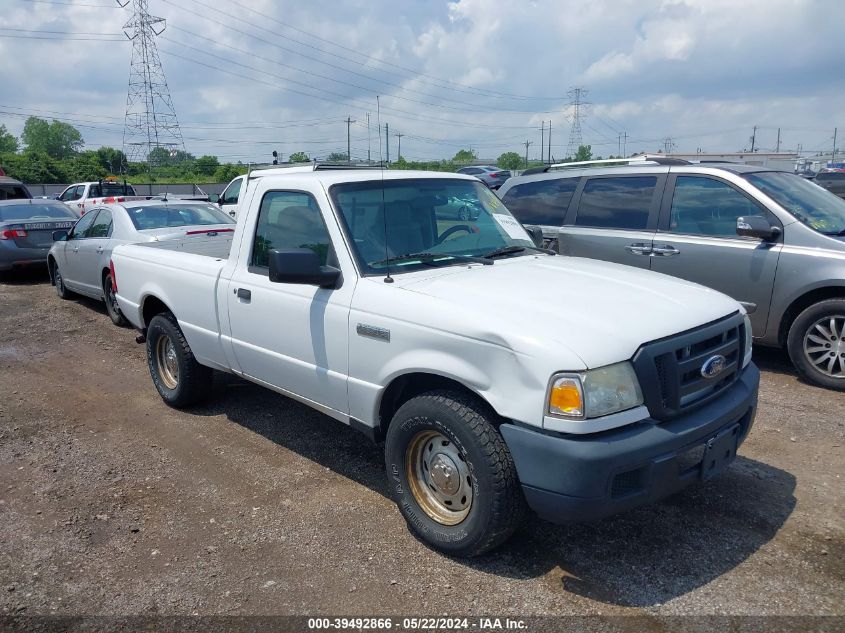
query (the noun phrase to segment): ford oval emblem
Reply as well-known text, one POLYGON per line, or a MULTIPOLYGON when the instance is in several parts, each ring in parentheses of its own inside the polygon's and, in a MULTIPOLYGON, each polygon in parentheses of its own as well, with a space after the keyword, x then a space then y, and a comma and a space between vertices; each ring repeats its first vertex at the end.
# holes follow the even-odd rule
POLYGON ((722 355, 714 355, 706 360, 702 366, 700 372, 703 377, 708 379, 716 377, 724 370, 728 360, 722 355))

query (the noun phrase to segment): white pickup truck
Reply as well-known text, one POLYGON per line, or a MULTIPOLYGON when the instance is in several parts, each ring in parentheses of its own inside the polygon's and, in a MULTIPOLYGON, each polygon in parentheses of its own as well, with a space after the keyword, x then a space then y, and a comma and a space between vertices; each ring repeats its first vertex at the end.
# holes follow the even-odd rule
POLYGON ((164 242, 117 246, 111 263, 117 299, 124 315, 141 332, 153 381, 165 403, 184 408, 208 394, 213 369, 237 375, 298 400, 384 443, 389 489, 410 527, 430 544, 453 555, 475 556, 505 541, 520 521, 526 504, 541 516, 558 522, 594 519, 660 499, 694 481, 710 478, 731 462, 754 421, 760 373, 751 361, 751 330, 740 304, 724 295, 685 281, 621 265, 558 255, 537 247, 496 196, 475 178, 453 174, 317 168, 306 173, 253 172, 246 178, 237 227, 231 241, 164 242), (459 214, 468 204, 475 210, 469 220, 459 214))

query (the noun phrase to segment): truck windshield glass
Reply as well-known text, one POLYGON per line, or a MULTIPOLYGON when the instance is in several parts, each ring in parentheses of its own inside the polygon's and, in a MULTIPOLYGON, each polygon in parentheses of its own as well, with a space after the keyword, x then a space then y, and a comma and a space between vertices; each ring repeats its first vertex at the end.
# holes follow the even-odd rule
POLYGON ((514 256, 532 252, 534 245, 527 233, 499 199, 482 183, 470 180, 447 178, 420 178, 335 184, 330 190, 333 203, 340 213, 355 250, 355 255, 364 274, 384 274, 387 269, 392 273, 467 262, 467 257, 482 257, 487 254, 511 246, 524 248, 513 249, 514 256))
POLYGON ((156 205, 127 207, 128 214, 133 224, 137 230, 146 230, 195 225, 234 224, 235 220, 211 204, 173 205, 156 205))
POLYGON ((845 201, 825 189, 798 176, 782 172, 749 173, 746 179, 781 205, 797 219, 806 225, 824 234, 831 235, 845 235, 845 201))

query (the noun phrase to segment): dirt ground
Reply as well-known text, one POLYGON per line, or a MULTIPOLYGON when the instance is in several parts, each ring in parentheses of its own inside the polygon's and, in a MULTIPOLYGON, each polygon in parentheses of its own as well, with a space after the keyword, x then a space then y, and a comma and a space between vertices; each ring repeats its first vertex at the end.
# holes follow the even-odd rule
POLYGON ((755 360, 763 371, 758 419, 735 464, 724 475, 653 506, 594 524, 560 527, 532 517, 506 546, 478 560, 452 560, 429 549, 411 535, 387 494, 381 450, 356 432, 289 399, 235 379, 220 378, 207 405, 183 413, 165 407, 151 384, 144 356, 132 330, 114 327, 97 301, 58 299, 44 275, 34 274, 0 280, 0 614, 418 614, 652 614, 845 614, 845 516, 843 487, 845 396, 799 382, 782 352, 755 349, 755 360))

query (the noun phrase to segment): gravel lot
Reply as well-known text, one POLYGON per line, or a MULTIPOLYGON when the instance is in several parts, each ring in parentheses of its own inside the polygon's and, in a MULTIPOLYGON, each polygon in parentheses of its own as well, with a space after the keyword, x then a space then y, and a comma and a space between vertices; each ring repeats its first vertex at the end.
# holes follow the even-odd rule
POLYGON ((184 413, 166 408, 151 384, 143 352, 132 330, 113 327, 100 304, 86 300, 59 301, 44 274, 27 274, 0 280, 0 610, 4 614, 420 614, 645 614, 845 614, 845 512, 843 508, 845 396, 800 383, 781 352, 755 350, 763 375, 758 420, 736 463, 724 475, 653 506, 595 524, 560 527, 531 518, 506 547, 475 561, 452 560, 428 549, 410 534, 386 492, 381 450, 354 431, 295 402, 239 380, 220 378, 207 405, 184 413))

